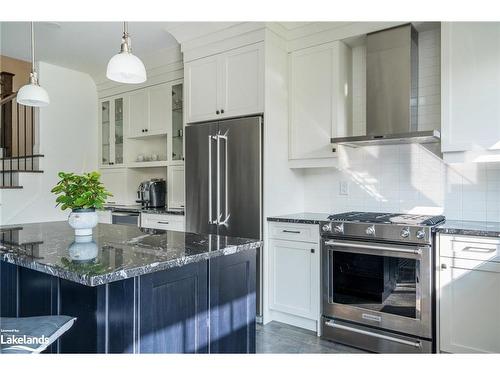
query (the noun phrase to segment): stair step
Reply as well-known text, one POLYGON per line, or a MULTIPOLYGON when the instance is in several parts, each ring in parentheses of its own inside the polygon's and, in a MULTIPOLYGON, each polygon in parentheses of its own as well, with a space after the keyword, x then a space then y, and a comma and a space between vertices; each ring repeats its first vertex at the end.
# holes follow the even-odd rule
POLYGON ((6 171, 0 170, 0 174, 3 173, 42 173, 45 171, 39 170, 17 170, 13 169, 15 170, 4 170, 6 171))
POLYGON ((22 186, 0 186, 0 189, 21 189, 24 187, 22 186))
POLYGON ((23 159, 27 159, 43 157, 45 156, 42 154, 34 154, 32 155, 15 156, 5 157, 0 157, 0 161, 3 160, 12 160, 23 159))

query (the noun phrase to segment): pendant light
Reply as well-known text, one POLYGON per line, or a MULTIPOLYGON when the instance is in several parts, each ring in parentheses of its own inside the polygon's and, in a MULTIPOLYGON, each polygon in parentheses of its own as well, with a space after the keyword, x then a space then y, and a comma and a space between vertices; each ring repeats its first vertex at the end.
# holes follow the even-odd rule
POLYGON ((37 73, 35 69, 35 45, 34 26, 34 22, 31 22, 31 60, 32 66, 30 76, 30 83, 22 87, 18 92, 16 99, 17 103, 27 106, 36 107, 40 107, 47 106, 50 102, 50 100, 47 91, 40 86, 38 82, 38 77, 37 73))
POLYGON ((127 22, 123 22, 123 33, 120 52, 111 58, 108 64, 106 74, 107 78, 117 82, 135 84, 145 82, 147 78, 145 66, 140 59, 131 53, 131 40, 128 31, 128 26, 127 22))

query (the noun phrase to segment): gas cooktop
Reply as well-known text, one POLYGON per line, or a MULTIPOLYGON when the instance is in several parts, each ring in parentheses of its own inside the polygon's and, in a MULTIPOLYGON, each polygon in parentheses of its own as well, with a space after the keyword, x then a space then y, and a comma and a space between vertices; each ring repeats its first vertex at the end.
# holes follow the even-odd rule
POLYGON ((354 222, 380 224, 390 224, 411 225, 434 226, 445 221, 445 217, 441 215, 434 215, 436 216, 429 215, 409 214, 387 213, 365 212, 348 212, 331 215, 327 218, 333 221, 354 222))

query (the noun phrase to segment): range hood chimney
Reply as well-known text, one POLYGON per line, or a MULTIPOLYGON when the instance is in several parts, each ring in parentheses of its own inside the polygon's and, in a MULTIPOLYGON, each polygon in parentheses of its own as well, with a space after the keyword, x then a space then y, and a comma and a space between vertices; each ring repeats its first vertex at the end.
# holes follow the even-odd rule
POLYGON ((417 127, 418 121, 418 33, 411 24, 405 25, 369 34, 366 38, 366 111, 366 135, 346 137, 332 138, 330 143, 341 144, 355 147, 367 145, 413 143, 435 143, 440 141, 440 134, 439 130, 418 131, 417 127))

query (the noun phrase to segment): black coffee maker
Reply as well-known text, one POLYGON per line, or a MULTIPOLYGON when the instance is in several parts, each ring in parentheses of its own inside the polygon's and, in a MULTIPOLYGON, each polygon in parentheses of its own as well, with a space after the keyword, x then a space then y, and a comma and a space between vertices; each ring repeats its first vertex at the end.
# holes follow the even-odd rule
POLYGON ((138 188, 137 193, 138 198, 136 202, 141 204, 142 208, 161 208, 165 207, 166 201, 166 181, 163 179, 152 179, 150 180, 141 182, 138 188))

